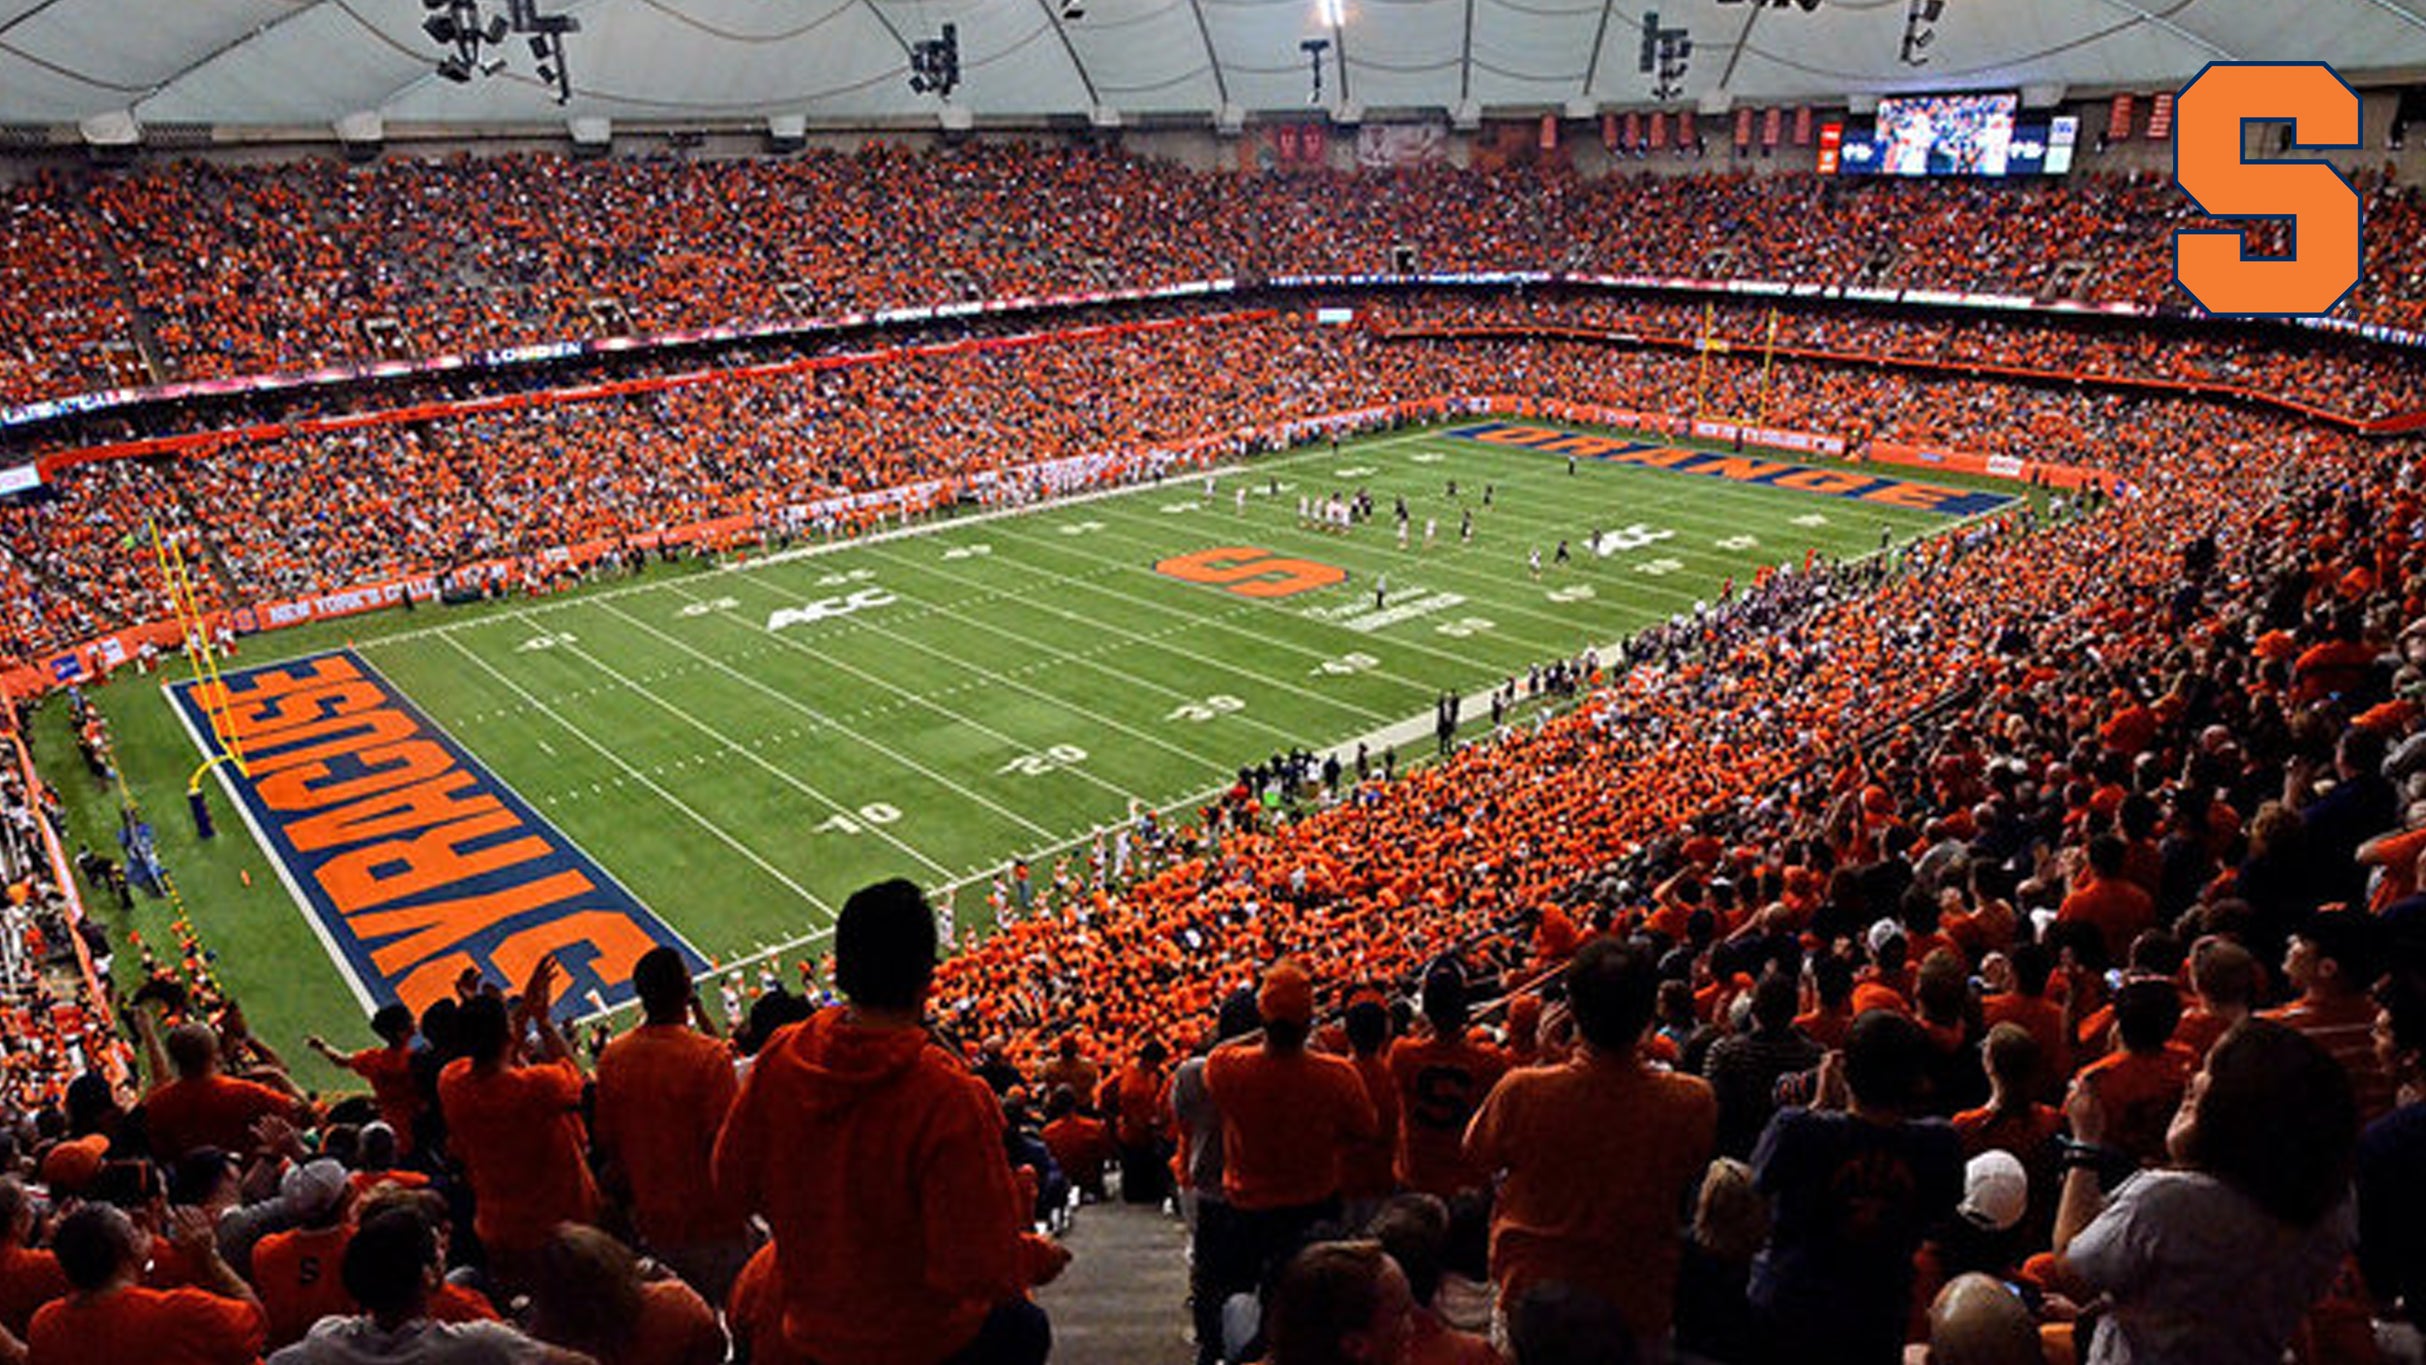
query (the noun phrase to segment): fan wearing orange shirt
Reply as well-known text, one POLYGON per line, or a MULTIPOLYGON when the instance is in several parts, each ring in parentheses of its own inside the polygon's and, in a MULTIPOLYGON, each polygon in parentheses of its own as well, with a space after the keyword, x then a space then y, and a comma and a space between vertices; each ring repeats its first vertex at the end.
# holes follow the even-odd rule
POLYGON ((1830 954, 1814 958, 1809 965, 1812 1008, 1794 1018, 1794 1028, 1828 1049, 1841 1048, 1854 1016, 1851 1002, 1856 983, 1855 968, 1846 958, 1830 954))
POLYGON ((1121 1175, 1123 1203, 1158 1205, 1170 1191, 1169 1089, 1168 1050, 1159 1039, 1149 1039, 1140 1049, 1136 1059, 1106 1083, 1108 1095, 1105 1106, 1113 1119, 1121 1175))
POLYGON ((322 1316, 350 1316, 359 1309, 345 1287, 341 1273, 346 1248, 354 1233, 351 1190, 342 1164, 323 1157, 295 1169, 286 1180, 286 1197, 299 1226, 262 1237, 253 1250, 249 1268, 268 1322, 268 1340, 272 1350, 301 1339, 322 1316))
POLYGON ((1349 1227, 1361 1227, 1397 1189, 1395 1170, 1401 1122, 1400 1106, 1389 1067, 1390 1013, 1378 991, 1362 990, 1350 1002, 1343 1021, 1350 1058, 1380 1124, 1372 1140, 1351 1143, 1342 1155, 1341 1180, 1349 1227))
POLYGON ((2002 1150, 2022 1160, 2026 1165, 2038 1159, 2062 1127, 2063 1115, 2056 1107, 2035 1101, 2043 1068, 2042 1051, 2033 1035, 2010 1021, 1990 1027, 1983 1046, 1983 1064, 1990 1083, 1990 1098, 1984 1106, 1956 1113, 1951 1121, 1968 1159, 1990 1150, 2002 1150))
POLYGON ((340 1051, 316 1034, 306 1038, 306 1045, 331 1063, 354 1073, 370 1085, 379 1114, 397 1135, 402 1150, 410 1154, 414 1123, 422 1111, 423 1097, 413 1075, 411 1042, 417 1030, 411 1009, 399 1003, 389 1003, 375 1012, 370 1021, 371 1030, 385 1045, 349 1053, 340 1051))
POLYGON ((1680 1212, 1714 1151, 1718 1104, 1706 1081, 1647 1066, 1638 1051, 1656 1001, 1657 967, 1647 948, 1603 937, 1584 945, 1565 973, 1568 1004, 1583 1044, 1566 1064, 1510 1072, 1489 1094, 1466 1135, 1466 1154, 1479 1168, 1503 1175, 1490 1232, 1490 1267, 1503 1311, 1512 1312, 1534 1286, 1558 1284, 1616 1305, 1644 1348, 1642 1359, 1659 1358, 1673 1316, 1677 1276, 1683 1249, 1680 1212))
POLYGON ((1483 1338, 1451 1327, 1433 1308, 1444 1275, 1450 1216, 1445 1202, 1428 1194, 1405 1194, 1392 1199, 1372 1222, 1368 1233, 1406 1276, 1414 1305, 1413 1328, 1403 1365, 1500 1365, 1500 1357, 1483 1338))
MULTIPOLYGON (((144 1100, 145 1130, 154 1159, 167 1164, 205 1145, 229 1151, 247 1150, 252 1123, 270 1115, 308 1123, 311 1106, 298 1095, 255 1081, 227 1076, 220 1072, 221 1047, 217 1032, 207 1024, 190 1021, 169 1031, 163 1049, 176 1077, 155 1087, 144 1100)), ((147 1010, 136 1011, 139 1027, 149 1032, 151 1016, 147 1010)))
POLYGON ((2184 1011, 2173 1039, 2201 1059, 2226 1032, 2251 1016, 2261 985, 2261 971, 2255 955, 2238 943, 2219 937, 2208 937, 2196 944, 2191 952, 2189 976, 2196 1002, 2184 1011))
POLYGON ((2039 1045, 2040 1076, 2033 1088, 2033 1097, 2044 1102, 2061 1095, 2069 1079, 2072 1063, 2063 1007, 2046 994, 2055 963, 2054 955, 2045 945, 2033 942, 2018 945, 2009 958, 2012 975, 2012 989, 1987 996, 1982 1001, 1983 1020, 1990 1028, 2009 1023, 2026 1030, 2039 1045))
POLYGON ((2059 1136, 2064 1126, 2063 1113, 2056 1107, 2035 1101, 2043 1062, 2036 1038, 2016 1024, 2006 1023, 1990 1028, 1982 1049, 1984 1066, 1990 1083, 1990 1098, 1984 1106, 1956 1113, 1951 1121, 1967 1161, 1988 1151, 2002 1151, 2021 1162, 2032 1196, 2028 1202, 2033 1237, 2042 1238, 2053 1217, 2055 1196, 2061 1184, 2059 1136))
POLYGON ((586 1137, 579 1114, 584 1081, 550 1013, 557 968, 552 953, 536 963, 519 1003, 511 1012, 498 995, 482 993, 461 1007, 457 1023, 467 1055, 450 1062, 439 1075, 438 1096, 454 1154, 463 1165, 475 1200, 474 1228, 503 1283, 518 1284, 530 1258, 562 1222, 591 1222, 597 1214, 598 1193, 585 1158, 586 1137), (525 1061, 519 1041, 527 1026, 539 1034, 539 1056, 525 1061))
POLYGON ((1401 1117, 1396 1172, 1402 1186, 1446 1199, 1485 1186, 1488 1174, 1464 1159, 1463 1142, 1466 1128, 1485 1097, 1510 1065, 1498 1049, 1468 1037, 1469 1000, 1464 971, 1453 959, 1432 967, 1422 983, 1421 1007, 1430 1035, 1400 1039, 1390 1048, 1389 1068, 1401 1117))
POLYGON ((2162 1165, 2167 1158, 2166 1136, 2200 1058, 2171 1039, 2182 1014, 2178 992, 2169 980, 2143 977, 2124 982, 2113 998, 2113 1016, 2121 1048, 2083 1069, 2079 1078, 2082 1085, 2093 1086, 2107 1118, 2106 1144, 2127 1156, 2136 1167, 2162 1165))
POLYGON ((1242 1254, 1265 1272, 1283 1262, 1308 1242, 1316 1225, 1339 1217, 1342 1157, 1351 1144, 1375 1139, 1380 1122, 1354 1067, 1344 1060, 1309 1052, 1314 994, 1310 978, 1296 962, 1284 960, 1266 971, 1256 1001, 1264 1027, 1261 1042, 1242 1040, 1219 1047, 1206 1062, 1205 1087, 1223 1119, 1224 1192, 1237 1217, 1242 1254))
POLYGON ((537 1339, 586 1354, 600 1365, 723 1365, 728 1342, 714 1312, 698 1293, 678 1278, 645 1279, 631 1250, 598 1229, 568 1224, 561 1226, 535 1259, 528 1328, 537 1339))
POLYGON ((144 1365, 257 1365, 265 1339, 266 1321, 254 1292, 218 1254, 211 1221, 200 1209, 172 1209, 170 1240, 200 1271, 204 1286, 157 1291, 138 1284, 145 1257, 145 1239, 124 1212, 109 1204, 87 1203, 61 1221, 53 1245, 72 1292, 43 1306, 34 1316, 27 1341, 29 1365, 91 1365, 95 1362, 140 1362, 144 1365))
POLYGON ((22 1183, 12 1176, 0 1176, 0 1329, 22 1341, 33 1316, 42 1305, 66 1295, 71 1289, 52 1251, 34 1249, 28 1245, 35 1224, 35 1207, 22 1183))
POLYGON ((2119 835, 2101 834, 2091 840, 2087 852, 2087 874, 2077 879, 2058 910, 2058 923, 2086 923, 2097 928, 2110 963, 2124 962, 2132 940, 2156 921, 2155 905, 2148 893, 2129 879, 2125 872, 2129 847, 2119 835))
POLYGON ((2386 953, 2384 922, 2367 912, 2343 910, 2311 914, 2294 933, 2283 964, 2285 977, 2301 994, 2290 1003, 2266 1012, 2263 1017, 2285 1024, 2323 1046, 2347 1072, 2356 1095, 2362 1125, 2389 1113, 2395 1097, 2391 1076, 2372 1043, 2375 1013, 2371 990, 2384 973, 2386 953))
POLYGON ((1077 1091, 1065 1084, 1053 1087, 1046 1105, 1046 1122, 1039 1136, 1069 1181, 1092 1198, 1100 1201, 1105 1195, 1104 1170, 1118 1152, 1106 1124, 1081 1112, 1077 1091))
POLYGON ((722 1299, 750 1253, 745 1219, 718 1199, 710 1173, 716 1138, 739 1087, 732 1052, 725 1043, 690 1026, 693 1015, 704 1016, 686 966, 677 950, 660 945, 640 957, 632 978, 644 1011, 643 1025, 609 1044, 597 1062, 594 1133, 603 1164, 628 1190, 634 1224, 651 1252, 711 1301, 722 1299))

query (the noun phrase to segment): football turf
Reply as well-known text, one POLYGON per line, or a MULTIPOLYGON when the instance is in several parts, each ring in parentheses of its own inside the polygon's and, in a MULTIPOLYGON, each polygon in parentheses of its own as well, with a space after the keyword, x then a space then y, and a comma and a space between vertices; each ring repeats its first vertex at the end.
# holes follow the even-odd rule
MULTIPOLYGON (((1435 428, 1301 449, 1221 471, 1208 499, 1202 475, 1023 511, 945 520, 894 535, 709 564, 666 565, 558 597, 376 615, 247 638, 230 669, 347 646, 706 957, 726 965, 781 945, 785 980, 856 886, 898 874, 935 889, 956 882, 963 927, 985 917, 987 878, 1014 856, 1051 852, 1148 807, 1199 800, 1245 765, 1296 745, 1320 751, 1428 714, 1442 691, 1474 692, 1537 663, 1608 645, 1810 551, 1850 558, 1954 524, 1946 515, 1586 459, 1484 445, 1435 428), (1166 561, 1232 546, 1344 570, 1344 581, 1273 599, 1175 576, 1166 561), (1376 515, 1344 535, 1300 523, 1299 498, 1369 489, 1376 515), (1411 546, 1399 548, 1391 504, 1404 495, 1412 517, 1411 546), (1374 612, 1376 576, 1387 577, 1386 609, 1374 612), (1563 538, 1574 562, 1551 562, 1563 538)), ((296 1043, 316 1030, 349 1047, 366 1039, 358 997, 220 788, 210 792, 220 836, 200 843, 181 807, 199 753, 159 684, 131 676, 92 691, 112 721, 122 768, 225 984, 308 1082, 334 1078, 296 1043)), ((70 801, 76 837, 114 854, 115 802, 77 763, 55 704, 37 729, 45 768, 70 801)), ((112 927, 167 944, 168 908, 140 898, 132 916, 93 902, 112 927)), ((1485 726, 1469 707, 1462 734, 1485 726)))

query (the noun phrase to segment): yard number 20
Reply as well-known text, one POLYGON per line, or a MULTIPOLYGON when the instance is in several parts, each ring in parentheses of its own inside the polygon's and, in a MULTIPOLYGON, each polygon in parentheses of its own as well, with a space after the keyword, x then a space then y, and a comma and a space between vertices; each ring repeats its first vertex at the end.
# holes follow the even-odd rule
POLYGON ((2181 93, 2177 107, 2176 183, 2200 210, 2215 218, 2293 218, 2296 223, 2291 258, 2248 258, 2242 232, 2188 229, 2175 234, 2178 281, 2207 312, 2220 315, 2315 315, 2330 311, 2360 279, 2363 249, 2361 200, 2354 188, 2325 161, 2249 161, 2243 157, 2246 121, 2292 121, 2299 148, 2350 148, 2360 146, 2360 97, 2328 67, 2317 63, 2219 63, 2210 65, 2181 93))

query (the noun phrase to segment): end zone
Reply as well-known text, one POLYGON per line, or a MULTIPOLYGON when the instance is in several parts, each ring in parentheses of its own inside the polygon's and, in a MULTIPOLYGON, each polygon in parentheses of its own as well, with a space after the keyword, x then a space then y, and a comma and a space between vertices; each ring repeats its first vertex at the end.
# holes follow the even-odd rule
MULTIPOLYGON (((553 1011, 568 1019, 632 999, 631 971, 640 956, 660 943, 678 949, 694 974, 707 969, 706 959, 352 650, 337 650, 225 674, 227 715, 243 747, 246 772, 218 764, 221 782, 357 998, 369 1006, 398 1000, 416 1012, 453 993, 454 980, 467 968, 510 986, 523 980, 542 954, 556 953, 566 980, 553 1011)), ((212 726, 192 682, 164 688, 180 719, 207 757, 212 726)))
POLYGON ((1447 436, 1505 447, 1526 449, 1814 494, 1960 518, 1996 511, 2018 500, 2016 495, 1980 490, 1967 490, 1836 467, 1817 467, 1788 461, 1656 445, 1622 438, 1507 422, 1489 422, 1448 429, 1447 436))

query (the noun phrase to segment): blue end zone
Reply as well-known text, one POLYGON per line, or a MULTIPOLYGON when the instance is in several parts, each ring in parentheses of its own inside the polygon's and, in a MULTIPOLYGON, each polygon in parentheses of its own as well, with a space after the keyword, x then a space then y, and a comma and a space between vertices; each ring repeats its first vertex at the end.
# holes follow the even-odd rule
MULTIPOLYGON (((647 907, 350 649, 225 674, 227 714, 243 750, 246 772, 217 768, 257 837, 360 999, 376 1004, 399 1000, 417 1012, 452 994, 456 977, 467 968, 513 989, 543 953, 555 952, 567 982, 554 1011, 565 1019, 632 1000, 631 969, 642 954, 661 943, 678 949, 695 975, 709 965, 647 907)), ((199 743, 218 751, 206 705, 190 681, 169 687, 170 701, 199 743)))
POLYGON ((1504 447, 1518 448, 1646 467, 1910 510, 1933 512, 1960 518, 1995 511, 2017 500, 2015 495, 1979 490, 1965 490, 1838 467, 1819 467, 1778 460, 1680 448, 1517 423, 1491 422, 1450 429, 1446 435, 1504 447))

